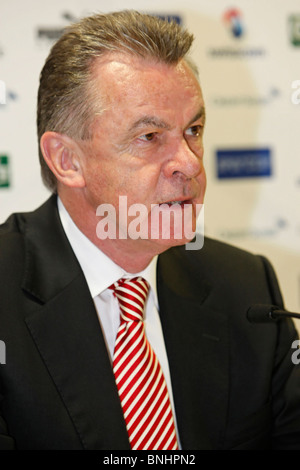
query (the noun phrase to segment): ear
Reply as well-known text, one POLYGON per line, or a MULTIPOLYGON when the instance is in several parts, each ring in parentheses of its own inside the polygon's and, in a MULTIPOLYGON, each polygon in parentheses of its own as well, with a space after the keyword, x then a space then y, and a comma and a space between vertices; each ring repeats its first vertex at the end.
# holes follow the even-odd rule
POLYGON ((85 186, 85 181, 81 170, 80 153, 79 148, 75 141, 66 135, 55 132, 46 131, 42 136, 40 142, 41 150, 45 161, 59 182, 70 187, 81 188, 85 186))

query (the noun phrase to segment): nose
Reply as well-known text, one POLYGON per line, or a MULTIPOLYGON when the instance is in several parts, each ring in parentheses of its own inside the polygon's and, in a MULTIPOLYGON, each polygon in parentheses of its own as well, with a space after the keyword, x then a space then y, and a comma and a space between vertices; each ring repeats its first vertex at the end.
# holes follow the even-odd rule
POLYGON ((203 147, 201 147, 196 150, 192 150, 189 146, 185 139, 181 139, 183 140, 175 146, 175 144, 173 148, 166 163, 165 170, 166 176, 171 177, 175 177, 185 179, 190 179, 195 178, 204 170, 203 161, 203 147))

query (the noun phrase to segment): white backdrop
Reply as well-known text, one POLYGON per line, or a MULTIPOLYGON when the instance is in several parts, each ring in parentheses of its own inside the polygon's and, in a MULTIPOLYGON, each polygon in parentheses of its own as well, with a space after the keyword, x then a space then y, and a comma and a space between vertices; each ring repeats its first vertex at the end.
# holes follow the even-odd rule
POLYGON ((69 22, 90 13, 132 8, 163 15, 177 15, 182 23, 195 34, 193 56, 198 66, 206 103, 208 118, 205 139, 205 156, 208 181, 208 188, 205 207, 205 230, 207 235, 224 240, 270 258, 277 272, 288 310, 300 311, 300 90, 300 0, 240 0, 233 4, 225 0, 161 0, 117 1, 105 2, 101 0, 53 0, 49 2, 38 0, 1 0, 0 5, 0 223, 12 212, 32 210, 49 196, 41 181, 38 160, 35 121, 36 101, 39 73, 53 41, 69 22))

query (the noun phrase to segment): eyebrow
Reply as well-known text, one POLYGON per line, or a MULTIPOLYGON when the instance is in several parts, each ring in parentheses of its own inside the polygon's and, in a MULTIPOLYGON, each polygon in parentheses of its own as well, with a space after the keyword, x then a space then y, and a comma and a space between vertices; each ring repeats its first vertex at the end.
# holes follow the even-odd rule
MULTIPOLYGON (((147 115, 142 117, 133 123, 128 132, 132 132, 140 128, 148 126, 152 126, 156 128, 163 129, 170 129, 171 127, 169 124, 155 116, 147 116, 147 115)), ((205 110, 204 106, 201 106, 201 107, 194 117, 191 119, 187 126, 188 127, 194 122, 198 120, 203 117, 203 124, 204 126, 205 118, 205 110)))
POLYGON ((139 119, 133 123, 134 124, 130 127, 130 131, 133 131, 139 128, 146 126, 152 126, 157 128, 166 129, 170 129, 170 125, 169 125, 164 121, 160 119, 155 116, 144 116, 139 119))
POLYGON ((205 108, 206 107, 202 106, 201 107, 194 117, 192 118, 188 124, 188 127, 194 122, 198 121, 201 118, 203 118, 203 125, 205 124, 206 116, 205 108))

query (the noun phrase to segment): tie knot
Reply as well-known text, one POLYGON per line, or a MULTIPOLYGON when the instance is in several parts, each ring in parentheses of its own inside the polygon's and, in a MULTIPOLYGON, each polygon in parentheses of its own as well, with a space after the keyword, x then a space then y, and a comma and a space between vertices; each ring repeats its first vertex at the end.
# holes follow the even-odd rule
POLYGON ((118 299, 120 307, 121 313, 121 319, 126 322, 137 321, 143 321, 144 308, 149 289, 149 285, 147 281, 141 277, 137 277, 130 279, 121 279, 113 284, 110 288, 113 289, 115 294, 118 299))

